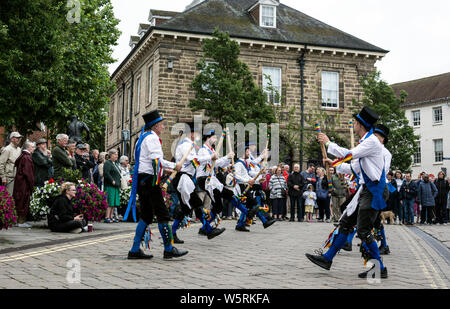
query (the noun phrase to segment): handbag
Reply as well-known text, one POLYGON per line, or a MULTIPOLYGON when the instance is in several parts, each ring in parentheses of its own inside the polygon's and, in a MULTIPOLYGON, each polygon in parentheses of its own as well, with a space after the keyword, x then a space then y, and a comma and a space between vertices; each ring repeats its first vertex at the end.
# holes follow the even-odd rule
POLYGON ((127 190, 128 188, 128 182, 126 178, 121 175, 121 171, 120 170, 117 166, 117 165, 113 163, 114 166, 119 173, 120 177, 120 189, 123 190, 127 190))
POLYGON ((279 178, 277 176, 277 180, 281 186, 281 190, 282 198, 286 198, 287 194, 286 195, 286 190, 283 190, 283 186, 282 183, 281 183, 279 178))

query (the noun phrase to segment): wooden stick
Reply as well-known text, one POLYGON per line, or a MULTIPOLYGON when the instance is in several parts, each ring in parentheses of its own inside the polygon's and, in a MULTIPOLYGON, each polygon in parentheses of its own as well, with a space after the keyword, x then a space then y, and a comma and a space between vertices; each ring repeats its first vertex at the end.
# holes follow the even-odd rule
POLYGON ((354 130, 353 122, 354 121, 350 121, 349 124, 350 133, 351 145, 351 149, 355 148, 354 130))
MULTIPOLYGON (((171 183, 176 176, 178 172, 176 171, 174 171, 170 176, 168 180, 166 181, 162 187, 163 190, 166 191, 168 187, 169 183, 171 183)), ((184 155, 180 161, 181 165, 183 165, 193 148, 194 146, 194 142, 192 142, 192 143, 188 150, 184 155)))

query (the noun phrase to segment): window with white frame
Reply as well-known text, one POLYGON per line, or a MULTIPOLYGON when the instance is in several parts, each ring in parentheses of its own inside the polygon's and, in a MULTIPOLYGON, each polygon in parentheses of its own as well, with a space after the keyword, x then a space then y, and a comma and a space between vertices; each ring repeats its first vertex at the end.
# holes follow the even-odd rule
POLYGON ((412 111, 412 120, 413 126, 420 126, 421 124, 421 119, 420 110, 416 110, 418 111, 412 111))
POLYGON ((442 115, 442 107, 436 107, 438 108, 433 108, 433 122, 434 124, 438 124, 442 123, 443 118, 442 115))
POLYGON ((148 71, 148 104, 151 104, 152 102, 152 93, 153 87, 152 82, 153 84, 153 67, 151 66, 148 71))
POLYGON ((260 26, 263 27, 268 27, 275 28, 276 26, 276 7, 274 6, 270 6, 262 5, 260 8, 261 15, 260 16, 260 26))
POLYGON ((339 108, 339 72, 322 71, 322 107, 327 108, 339 108))
POLYGON ((281 72, 281 68, 277 67, 263 67, 262 74, 263 72, 263 90, 267 97, 268 102, 275 104, 281 104, 281 93, 282 87, 281 72))
POLYGON ((443 162, 443 140, 441 139, 436 139, 438 140, 433 140, 434 144, 435 162, 443 162))
POLYGON ((414 152, 413 161, 415 165, 420 165, 421 163, 421 145, 420 141, 418 141, 417 150, 415 154, 414 152))
POLYGON ((140 103, 141 85, 141 79, 140 76, 137 80, 136 85, 136 97, 137 97, 136 101, 135 110, 135 114, 138 114, 140 111, 140 103))

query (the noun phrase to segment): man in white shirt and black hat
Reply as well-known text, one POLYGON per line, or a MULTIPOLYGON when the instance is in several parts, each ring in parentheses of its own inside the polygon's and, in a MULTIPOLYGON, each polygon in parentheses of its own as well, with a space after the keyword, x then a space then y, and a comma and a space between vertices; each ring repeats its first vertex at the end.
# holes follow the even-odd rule
POLYGON ((164 202, 160 185, 161 177, 165 168, 167 173, 173 169, 180 170, 182 166, 166 160, 165 161, 162 149, 162 142, 160 136, 164 129, 163 119, 156 110, 143 115, 145 125, 143 128, 135 150, 135 156, 136 162, 133 176, 132 189, 129 205, 124 217, 125 222, 130 212, 133 211, 133 216, 136 216, 135 209, 136 193, 139 195, 141 218, 137 226, 133 244, 133 246, 128 254, 128 259, 149 259, 154 256, 145 254, 140 248, 140 244, 147 228, 153 221, 154 214, 156 215, 158 223, 158 227, 162 237, 164 245, 164 251, 163 258, 168 259, 175 257, 181 257, 189 252, 173 247, 173 237, 171 229, 168 223, 170 219, 169 211, 164 202))
MULTIPOLYGON (((318 137, 319 142, 326 144, 329 153, 342 159, 337 160, 334 165, 338 167, 338 172, 352 172, 347 163, 346 168, 341 167, 342 163, 353 160, 351 166, 355 173, 360 174, 360 188, 348 206, 339 223, 339 232, 335 237, 333 242, 326 253, 321 255, 316 255, 306 254, 307 258, 316 265, 328 270, 331 268, 332 262, 334 257, 341 248, 346 244, 348 234, 352 232, 354 226, 356 225, 358 236, 362 242, 363 253, 365 257, 369 257, 379 262, 381 274, 381 278, 388 278, 387 269, 384 265, 380 256, 378 246, 371 232, 380 211, 386 207, 385 201, 388 194, 388 190, 386 185, 385 164, 383 153, 383 146, 374 134, 374 125, 379 118, 378 114, 368 107, 364 107, 359 114, 353 115, 356 120, 355 125, 355 132, 360 136, 361 140, 357 147, 351 150, 346 149, 331 142, 325 134, 320 133, 318 137)), ((370 270, 359 274, 359 278, 366 278, 370 270)))

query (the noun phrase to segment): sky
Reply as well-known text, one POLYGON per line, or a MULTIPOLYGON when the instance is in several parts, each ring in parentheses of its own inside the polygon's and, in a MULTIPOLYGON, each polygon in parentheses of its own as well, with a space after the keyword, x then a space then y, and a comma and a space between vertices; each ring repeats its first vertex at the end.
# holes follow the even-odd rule
MULTIPOLYGON (((391 84, 407 81, 450 72, 450 19, 448 15, 450 11, 450 0, 371 0, 314 0, 281 0, 281 3, 291 7, 325 23, 379 47, 391 51, 382 60, 377 62, 376 66, 381 73, 381 78, 391 84)), ((118 26, 122 33, 117 45, 114 49, 113 57, 119 61, 109 66, 110 74, 118 67, 132 49, 128 46, 130 35, 137 35, 139 23, 148 23, 149 9, 156 9, 182 12, 193 0, 112 0, 115 16, 122 21, 118 26)))

